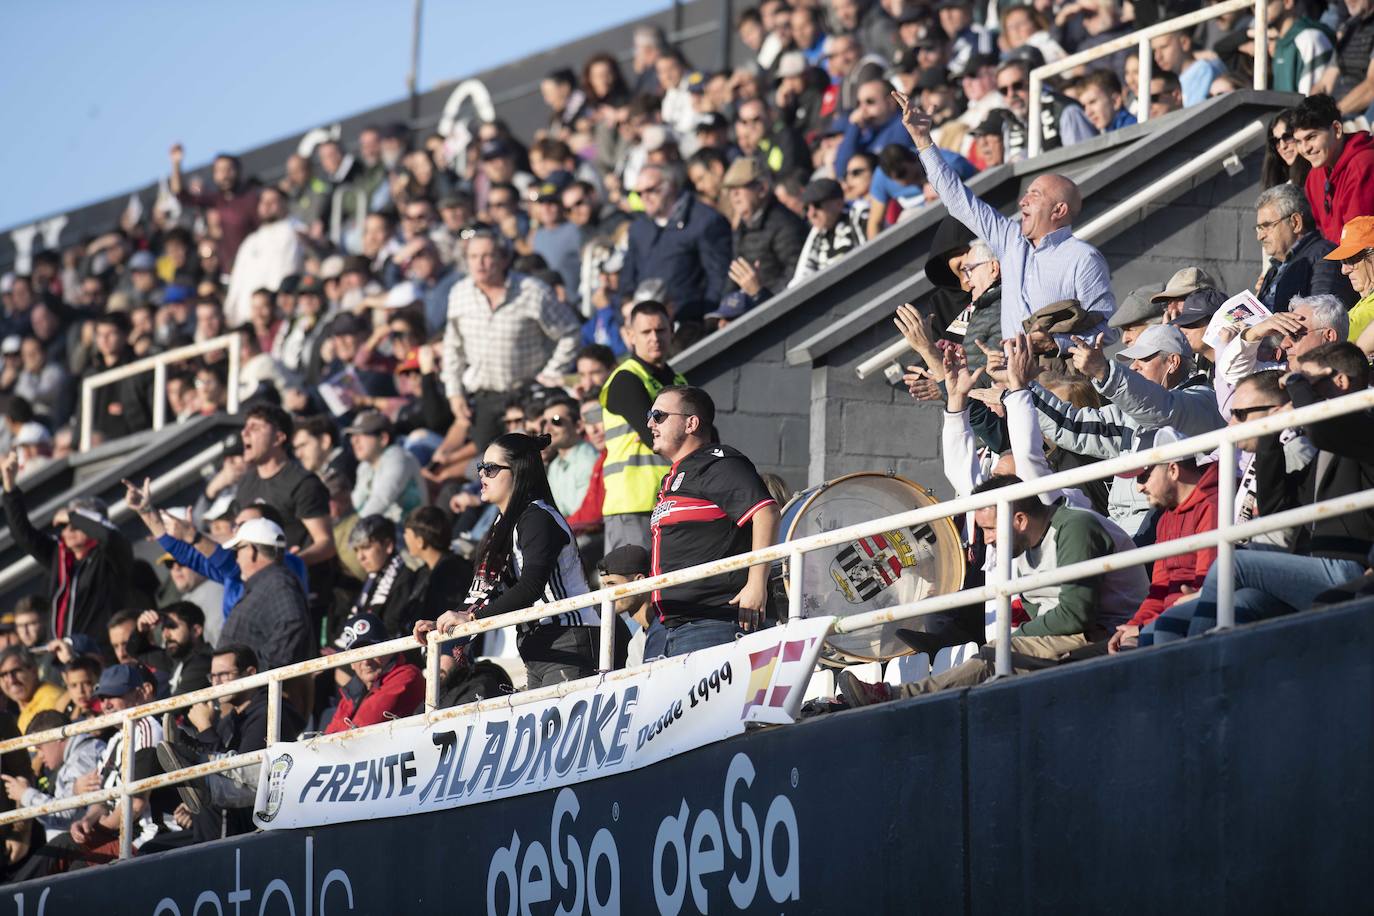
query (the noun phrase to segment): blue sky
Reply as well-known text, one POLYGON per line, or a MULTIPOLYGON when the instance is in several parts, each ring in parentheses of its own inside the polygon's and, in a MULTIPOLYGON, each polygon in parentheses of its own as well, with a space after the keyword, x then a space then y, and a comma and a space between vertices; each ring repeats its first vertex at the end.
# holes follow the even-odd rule
MULTIPOLYGON (((7 136, 0 146, 0 173, 7 179, 0 200, 0 229, 135 188, 166 172, 168 145, 178 139, 186 145, 188 165, 203 163, 215 150, 248 148, 325 121, 403 97, 410 55, 412 0, 310 0, 234 0, 215 4, 140 0, 130 3, 63 0, 22 3, 10 9, 0 36, 1 118, 7 136)), ((598 0, 593 4, 561 0, 426 0, 419 81, 422 90, 669 6, 668 0, 598 0)))

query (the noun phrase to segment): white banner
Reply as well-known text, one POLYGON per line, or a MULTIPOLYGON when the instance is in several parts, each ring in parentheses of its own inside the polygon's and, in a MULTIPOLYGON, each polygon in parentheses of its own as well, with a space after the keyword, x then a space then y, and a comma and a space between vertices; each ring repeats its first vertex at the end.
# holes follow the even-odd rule
POLYGON ((743 732, 749 723, 785 724, 794 721, 833 617, 800 620, 745 636, 733 643, 695 652, 679 660, 623 679, 606 681, 559 698, 457 716, 428 725, 399 723, 373 728, 347 740, 312 740, 275 744, 267 750, 253 819, 262 829, 287 829, 440 810, 545 790, 632 770, 743 732))

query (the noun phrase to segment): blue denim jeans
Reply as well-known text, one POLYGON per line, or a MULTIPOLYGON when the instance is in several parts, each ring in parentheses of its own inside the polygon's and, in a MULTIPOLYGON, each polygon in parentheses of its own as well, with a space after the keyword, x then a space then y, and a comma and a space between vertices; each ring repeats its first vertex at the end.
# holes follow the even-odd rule
MULTIPOLYGON (((1317 595, 1330 588, 1364 574, 1364 565, 1360 562, 1293 555, 1267 550, 1241 549, 1234 553, 1235 618, 1238 625, 1292 613, 1309 608, 1317 595)), ((1198 599, 1172 607, 1141 632, 1140 645, 1160 644, 1202 634, 1216 625, 1217 603, 1217 567, 1214 563, 1206 578, 1198 599)))
POLYGON ((644 648, 643 661, 648 662, 665 656, 669 631, 660 618, 651 610, 652 619, 646 633, 644 648))
MULTIPOLYGON (((693 651, 733 642, 742 632, 736 622, 711 619, 701 619, 687 622, 676 627, 668 628, 665 655, 671 657, 684 655, 693 651)), ((646 658, 648 650, 646 643, 646 658)))

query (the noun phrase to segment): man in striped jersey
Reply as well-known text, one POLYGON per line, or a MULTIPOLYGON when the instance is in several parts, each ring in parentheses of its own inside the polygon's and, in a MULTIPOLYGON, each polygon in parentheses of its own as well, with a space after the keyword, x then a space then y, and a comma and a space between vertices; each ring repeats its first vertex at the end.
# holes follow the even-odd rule
MULTIPOLYGON (((104 713, 124 711, 150 702, 155 694, 154 678, 149 670, 139 664, 117 664, 104 669, 96 690, 104 713)), ((118 856, 119 818, 117 801, 92 804, 83 816, 72 824, 69 834, 81 857, 99 861, 106 856, 118 856)), ((74 785, 76 794, 120 786, 123 782, 124 738, 121 729, 112 736, 101 755, 97 769, 79 778, 74 785)), ((162 772, 155 753, 158 743, 164 739, 163 726, 156 716, 137 719, 133 729, 134 744, 133 779, 141 780, 162 772)), ((133 846, 135 850, 164 830, 162 815, 170 811, 170 807, 159 805, 156 813, 152 793, 133 797, 133 846)))
MULTIPOLYGON (((673 386, 660 391, 648 416, 654 451, 673 464, 659 487, 658 501, 651 515, 652 573, 656 575, 771 546, 779 517, 779 509, 749 458, 729 446, 713 444, 715 407, 707 392, 690 386, 673 386)), ((732 641, 742 632, 761 628, 767 599, 767 563, 652 593, 654 611, 668 631, 665 655, 672 656, 732 641)))

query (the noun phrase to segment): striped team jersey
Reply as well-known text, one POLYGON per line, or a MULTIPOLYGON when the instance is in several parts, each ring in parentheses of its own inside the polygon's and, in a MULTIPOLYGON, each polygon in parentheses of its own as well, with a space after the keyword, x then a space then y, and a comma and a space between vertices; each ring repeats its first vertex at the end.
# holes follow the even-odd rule
MULTIPOLYGON (((657 575, 748 552, 752 546, 751 520, 758 511, 775 503, 751 461, 730 446, 709 445, 681 459, 670 470, 660 485, 658 501, 651 515, 652 571, 657 575)), ((668 627, 698 619, 736 620, 739 611, 728 603, 747 583, 748 569, 744 569, 652 593, 654 606, 668 627)))
MULTIPOLYGON (((566 521, 558 510, 540 499, 526 507, 514 525, 511 560, 496 581, 481 568, 474 578, 465 603, 480 617, 487 617, 589 593, 576 541, 566 521)), ((599 609, 593 606, 579 610, 539 619, 538 624, 555 624, 563 626, 600 626, 599 609)))

